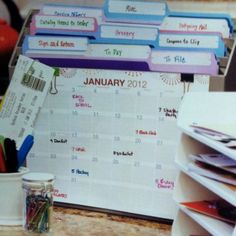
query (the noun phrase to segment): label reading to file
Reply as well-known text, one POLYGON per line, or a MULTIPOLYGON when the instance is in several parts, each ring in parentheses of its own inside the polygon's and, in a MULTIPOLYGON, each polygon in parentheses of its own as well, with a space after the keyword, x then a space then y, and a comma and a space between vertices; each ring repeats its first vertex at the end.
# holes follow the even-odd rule
POLYGON ((161 51, 156 51, 152 53, 152 62, 153 64, 172 65, 179 65, 194 66, 192 65, 201 66, 207 66, 211 65, 211 54, 207 53, 185 52, 175 52, 167 51, 169 52, 161 51))

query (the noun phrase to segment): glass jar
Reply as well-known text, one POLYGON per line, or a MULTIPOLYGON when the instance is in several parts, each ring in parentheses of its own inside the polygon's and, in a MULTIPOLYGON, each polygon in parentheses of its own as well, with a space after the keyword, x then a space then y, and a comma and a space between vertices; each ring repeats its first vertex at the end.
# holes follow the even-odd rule
POLYGON ((54 175, 46 173, 30 172, 22 176, 22 186, 24 191, 23 216, 23 225, 25 230, 32 235, 32 233, 39 234, 45 233, 50 233, 51 229, 51 225, 53 206, 53 193, 54 175))

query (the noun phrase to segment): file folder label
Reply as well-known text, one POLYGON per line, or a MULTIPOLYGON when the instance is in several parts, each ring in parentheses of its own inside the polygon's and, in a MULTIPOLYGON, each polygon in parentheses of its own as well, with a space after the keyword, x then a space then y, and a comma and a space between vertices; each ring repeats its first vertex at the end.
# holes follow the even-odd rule
POLYGON ((170 34, 160 33, 159 36, 159 46, 162 47, 168 47, 172 48, 176 47, 187 48, 218 48, 219 44, 219 36, 215 35, 208 35, 184 34, 170 34))
POLYGON ((187 32, 182 33, 172 32, 173 33, 167 32, 159 32, 158 39, 158 48, 162 49, 171 50, 179 50, 190 51, 188 50, 199 51, 211 52, 213 53, 218 57, 224 57, 226 52, 226 47, 224 41, 220 35, 216 34, 212 34, 208 33, 209 34, 200 33, 202 34, 196 33, 185 33, 187 32))
POLYGON ((108 0, 105 2, 104 9, 104 15, 105 21, 112 22, 125 22, 142 23, 147 24, 151 23, 155 25, 160 25, 164 17, 168 15, 168 8, 166 3, 159 1, 161 2, 152 2, 132 1, 108 0))
POLYGON ((43 50, 58 50, 77 51, 83 51, 87 50, 88 44, 88 39, 84 37, 70 37, 50 36, 26 36, 23 43, 23 52, 24 52, 30 49, 43 50))
POLYGON ((230 36, 230 30, 227 21, 224 19, 214 19, 198 18, 194 18, 174 17, 166 17, 161 24, 159 29, 162 31, 175 31, 190 32, 209 33, 209 32, 221 34, 223 38, 229 38, 230 36))
POLYGON ((121 1, 113 0, 108 2, 108 12, 113 13, 132 14, 137 15, 139 14, 144 15, 165 15, 166 13, 166 5, 165 3, 151 2, 125 1, 121 1))
POLYGON ((95 18, 85 17, 78 18, 74 17, 53 16, 43 15, 38 15, 40 14, 33 16, 31 27, 31 33, 43 32, 41 31, 44 30, 51 30, 49 31, 52 35, 58 33, 54 30, 59 30, 64 31, 64 34, 69 34, 70 31, 75 31, 73 32, 79 31, 83 31, 87 32, 96 31, 97 27, 97 23, 95 18))
POLYGON ((103 12, 101 8, 79 6, 77 5, 68 5, 52 3, 50 4, 44 4, 40 10, 41 15, 42 14, 49 15, 63 16, 70 17, 95 17, 97 20, 98 24, 102 22, 102 18, 103 12))
POLYGON ((181 73, 199 74, 210 75, 217 75, 219 67, 216 59, 214 54, 209 52, 195 52, 173 51, 153 50, 152 53, 150 67, 152 71, 166 72, 181 73))
POLYGON ((106 25, 102 25, 101 28, 101 38, 121 39, 136 40, 150 40, 154 41, 157 39, 158 31, 156 28, 135 27, 124 26, 106 25))
POLYGON ((201 53, 185 52, 181 51, 177 52, 173 51, 153 51, 152 56, 152 63, 156 64, 175 65, 188 65, 207 66, 211 64, 211 54, 207 53, 201 53))
POLYGON ((151 48, 149 46, 133 45, 123 45, 103 44, 91 44, 90 43, 88 51, 83 55, 90 57, 105 58, 103 59, 109 58, 126 59, 133 60, 137 60, 142 59, 147 60, 150 56, 151 52, 151 48))
POLYGON ((189 18, 191 20, 193 18, 210 19, 219 19, 224 20, 226 21, 229 28, 230 33, 231 35, 234 31, 234 23, 232 17, 231 18, 230 14, 222 13, 212 13, 206 12, 208 13, 190 12, 169 12, 169 17, 176 17, 189 18))

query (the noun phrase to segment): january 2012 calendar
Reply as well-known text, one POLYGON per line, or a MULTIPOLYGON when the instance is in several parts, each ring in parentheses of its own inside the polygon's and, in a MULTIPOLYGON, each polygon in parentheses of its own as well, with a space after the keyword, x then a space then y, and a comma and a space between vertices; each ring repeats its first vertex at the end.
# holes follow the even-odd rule
POLYGON ((209 83, 209 75, 194 75, 192 80, 187 79, 179 74, 167 73, 108 70, 60 68, 58 75, 54 77, 43 107, 41 110, 35 125, 34 132, 35 143, 28 157, 27 164, 32 171, 41 171, 53 173, 56 177, 54 195, 55 202, 68 203, 122 212, 168 219, 173 219, 176 209, 172 196, 177 172, 174 162, 174 157, 179 135, 176 125, 176 121, 178 114, 178 108, 185 93, 196 91, 208 91, 209 83))

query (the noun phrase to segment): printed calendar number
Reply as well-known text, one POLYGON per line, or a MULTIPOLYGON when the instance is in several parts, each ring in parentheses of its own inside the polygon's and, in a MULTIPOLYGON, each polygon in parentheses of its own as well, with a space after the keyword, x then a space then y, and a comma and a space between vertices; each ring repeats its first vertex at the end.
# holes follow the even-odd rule
POLYGON ((119 136, 114 136, 114 141, 120 141, 121 140, 119 136))
POLYGON ((35 153, 29 153, 29 155, 28 155, 30 159, 36 158, 36 157, 35 153))
POLYGON ((135 117, 139 120, 143 120, 143 116, 142 115, 138 115, 135 117))
POLYGON ((121 118, 121 114, 119 113, 115 113, 115 118, 120 119, 121 118))
POLYGON ((72 132, 71 135, 72 138, 77 138, 78 136, 78 132, 72 132))
POLYGON ((98 158, 97 157, 93 157, 92 160, 92 162, 98 162, 98 158))
POLYGON ((119 165, 119 160, 115 159, 113 159, 113 164, 117 165, 118 163, 119 165))
POLYGON ((72 177, 71 180, 72 183, 76 183, 77 181, 78 180, 74 177, 72 177))
POLYGON ((98 140, 99 139, 99 135, 97 134, 93 134, 92 136, 94 140, 98 140))
POLYGON ((156 166, 155 166, 157 170, 162 170, 162 165, 160 164, 156 164, 156 166))
POLYGON ((142 142, 143 141, 139 138, 136 138, 135 141, 136 144, 141 144, 142 142))
POLYGON ((129 88, 147 88, 147 81, 142 81, 132 80, 128 80, 127 83, 129 88))
POLYGON ((78 160, 78 159, 77 155, 72 155, 71 158, 73 160, 78 160))
POLYGON ((134 164, 135 167, 140 167, 140 162, 139 161, 135 161, 134 164))
POLYGON ((72 112, 73 117, 74 116, 78 116, 78 112, 74 110, 72 112))
POLYGON ((162 146, 163 144, 163 140, 157 140, 156 144, 158 145, 156 146, 162 146))
POLYGON ((57 157, 57 155, 55 154, 50 154, 50 158, 52 159, 56 159, 57 157))

